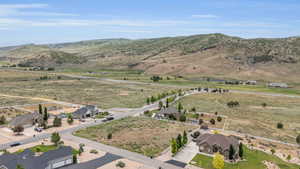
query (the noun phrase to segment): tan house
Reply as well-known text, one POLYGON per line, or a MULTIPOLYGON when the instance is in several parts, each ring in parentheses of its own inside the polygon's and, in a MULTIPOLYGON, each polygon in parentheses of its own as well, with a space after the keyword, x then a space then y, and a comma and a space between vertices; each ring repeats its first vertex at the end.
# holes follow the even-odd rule
POLYGON ((199 147, 199 151, 205 153, 209 154, 213 154, 218 152, 223 155, 225 159, 229 159, 229 150, 231 145, 232 145, 235 151, 234 159, 238 159, 239 157, 238 153, 239 147, 239 140, 233 136, 226 136, 219 134, 202 134, 204 135, 200 135, 196 140, 196 142, 199 147))

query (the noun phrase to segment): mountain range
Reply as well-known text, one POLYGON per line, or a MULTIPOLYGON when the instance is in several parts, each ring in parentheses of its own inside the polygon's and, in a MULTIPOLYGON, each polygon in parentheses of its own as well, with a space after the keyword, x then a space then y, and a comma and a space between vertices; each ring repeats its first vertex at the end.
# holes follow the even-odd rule
POLYGON ((201 77, 206 76, 258 80, 300 82, 300 37, 276 38, 267 38, 247 39, 229 36, 222 34, 208 34, 202 35, 187 36, 132 40, 128 39, 107 39, 84 41, 79 42, 41 45, 29 44, 25 45, 0 48, 0 61, 3 61, 24 66, 65 67, 78 67, 88 69, 127 69, 142 70, 149 74, 180 75, 195 77, 201 77))

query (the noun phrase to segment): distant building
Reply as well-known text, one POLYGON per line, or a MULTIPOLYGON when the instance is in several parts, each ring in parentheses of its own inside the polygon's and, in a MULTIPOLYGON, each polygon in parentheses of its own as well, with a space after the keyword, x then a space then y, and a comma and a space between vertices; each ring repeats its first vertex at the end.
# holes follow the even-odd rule
POLYGON ((53 150, 43 153, 42 154, 38 156, 33 152, 29 149, 24 150, 22 153, 20 153, 4 154, 0 156, 0 168, 3 169, 16 169, 17 165, 20 165, 26 169, 55 169, 59 168, 73 164, 73 152, 72 154, 73 149, 70 147, 63 146, 55 150, 53 150))
POLYGON ((281 88, 288 88, 288 84, 284 83, 270 83, 269 82, 268 87, 281 88))
POLYGON ((42 119, 42 115, 41 115, 38 113, 30 113, 32 114, 27 114, 15 117, 9 124, 9 127, 12 128, 16 127, 17 126, 23 126, 24 128, 33 126, 34 125, 37 123, 39 123, 42 119))
POLYGON ((174 118, 178 120, 179 120, 181 114, 176 108, 172 107, 167 107, 169 108, 163 108, 157 113, 156 113, 155 117, 161 119, 174 119, 174 118))
POLYGON ((199 151, 205 153, 209 154, 213 154, 218 152, 223 155, 225 159, 229 159, 229 150, 231 145, 234 147, 236 155, 235 153, 234 158, 237 159, 239 158, 238 154, 239 146, 239 140, 233 136, 226 136, 219 134, 202 134, 204 135, 200 135, 196 140, 196 142, 199 147, 199 151))
POLYGON ((82 107, 77 110, 74 112, 73 113, 73 117, 78 119, 82 119, 95 116, 96 115, 99 113, 99 108, 98 110, 97 106, 92 105, 88 105, 83 107, 82 107))

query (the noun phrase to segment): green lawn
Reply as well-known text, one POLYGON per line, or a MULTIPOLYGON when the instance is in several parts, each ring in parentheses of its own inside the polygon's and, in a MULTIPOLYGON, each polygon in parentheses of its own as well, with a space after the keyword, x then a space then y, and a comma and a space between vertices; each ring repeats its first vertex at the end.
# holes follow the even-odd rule
POLYGON ((54 145, 38 145, 36 146, 35 146, 29 149, 33 152, 46 152, 57 149, 58 147, 54 145))
MULTIPOLYGON (((275 156, 267 154, 261 151, 253 150, 247 149, 249 148, 244 148, 245 157, 247 161, 240 162, 236 164, 232 164, 226 163, 224 169, 264 169, 266 168, 264 164, 262 162, 266 160, 267 161, 275 163, 281 169, 299 169, 300 167, 299 165, 291 164, 286 162, 275 156)), ((198 154, 194 157, 192 161, 193 165, 207 169, 214 169, 212 165, 212 162, 213 158, 211 157, 206 156, 198 154)))

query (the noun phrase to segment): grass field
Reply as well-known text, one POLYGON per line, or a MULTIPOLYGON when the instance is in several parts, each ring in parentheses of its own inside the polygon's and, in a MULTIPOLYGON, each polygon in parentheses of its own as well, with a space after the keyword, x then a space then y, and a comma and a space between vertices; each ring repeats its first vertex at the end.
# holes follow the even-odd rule
MULTIPOLYGON (((264 169, 266 168, 262 161, 274 162, 280 169, 299 169, 300 165, 291 164, 284 161, 275 156, 267 154, 263 152, 255 150, 251 150, 247 148, 244 149, 244 154, 246 161, 243 161, 236 164, 232 164, 226 163, 224 169, 264 169)), ((207 169, 215 169, 212 165, 213 158, 211 157, 206 156, 198 154, 193 159, 191 163, 196 166, 207 169)))
POLYGON ((190 126, 182 124, 166 122, 153 119, 149 118, 133 117, 130 117, 114 121, 97 126, 87 128, 76 132, 75 135, 99 142, 109 145, 114 146, 131 151, 143 154, 147 156, 155 156, 159 155, 162 151, 168 148, 171 138, 176 137, 179 133, 183 134, 183 131, 188 131, 195 128, 194 126, 190 126), (109 133, 112 133, 112 139, 108 139, 107 137, 109 133))
MULTIPOLYGON (((168 86, 158 87, 153 85, 139 84, 131 84, 91 80, 66 79, 62 78, 62 79, 53 78, 46 80, 19 80, 19 78, 28 78, 35 79, 41 76, 31 72, 27 73, 21 72, 17 72, 13 71, 13 74, 5 76, 10 80, 0 82, 0 94, 5 94, 17 96, 36 97, 45 98, 74 103, 85 104, 95 104, 102 108, 109 108, 118 107, 133 108, 143 106, 146 102, 146 98, 153 95, 157 95, 163 92, 172 90, 177 88, 168 86)), ((17 103, 9 103, 14 101, 9 98, 5 98, 1 105, 5 106, 19 104, 17 103)), ((33 103, 29 100, 24 100, 24 103, 33 103)), ((3 75, 7 73, 0 71, 3 75)))
MULTIPOLYGON (((20 105, 29 104, 40 103, 39 101, 35 100, 25 99, 19 98, 15 98, 0 96, 0 107, 4 107, 11 106, 20 105)), ((1 85, 0 87, 1 89, 1 85)))
POLYGON ((237 131, 263 137, 272 138, 293 143, 295 143, 295 138, 300 131, 300 99, 296 98, 278 97, 264 96, 252 94, 240 94, 236 93, 216 94, 209 93, 207 94, 202 94, 192 95, 181 99, 180 101, 187 110, 191 109, 192 107, 196 107, 197 111, 212 113, 219 112, 219 114, 228 116, 228 119, 226 129, 237 131), (230 101, 239 101, 240 106, 235 108, 229 108, 226 104, 230 101), (284 124, 284 129, 277 129, 276 124, 280 122, 284 124), (264 102, 268 105, 265 107, 261 106, 264 102))

